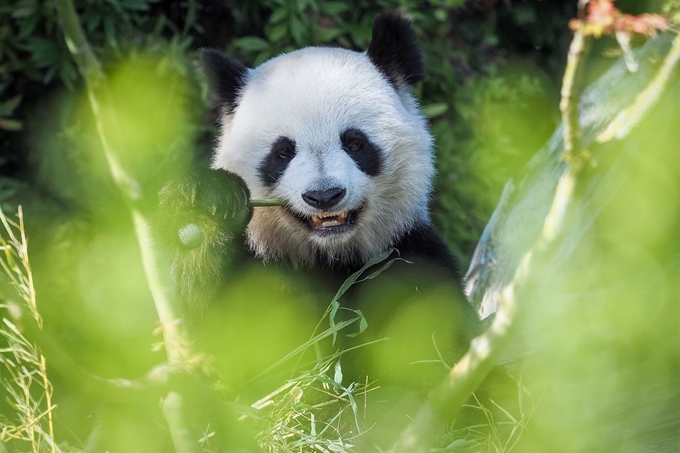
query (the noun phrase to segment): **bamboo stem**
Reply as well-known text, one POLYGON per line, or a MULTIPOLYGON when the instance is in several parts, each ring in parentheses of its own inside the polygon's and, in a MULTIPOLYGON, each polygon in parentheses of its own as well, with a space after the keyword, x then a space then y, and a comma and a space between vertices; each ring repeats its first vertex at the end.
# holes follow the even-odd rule
MULTIPOLYGON (((141 254, 143 267, 162 329, 167 357, 170 364, 181 368, 189 354, 186 338, 179 324, 179 319, 174 310, 174 302, 160 266, 161 259, 152 237, 150 223, 143 213, 135 206, 141 197, 140 184, 127 174, 120 163, 110 143, 103 123, 99 97, 106 93, 101 86, 104 79, 100 64, 85 37, 72 0, 54 0, 62 27, 63 34, 68 47, 85 81, 88 98, 95 118, 98 135, 114 182, 128 200, 141 254)), ((162 402, 162 407, 177 452, 195 452, 196 448, 183 417, 181 395, 171 391, 162 402)))
POLYGON ((448 422, 456 419, 465 403, 485 378, 511 343, 518 328, 517 318, 521 315, 521 307, 516 296, 526 287, 536 256, 547 251, 550 244, 559 236, 576 184, 576 177, 582 165, 582 160, 587 157, 580 148, 580 130, 578 114, 578 103, 581 87, 580 73, 584 54, 587 50, 587 40, 580 32, 576 32, 571 44, 561 92, 562 96, 560 107, 563 116, 564 138, 564 149, 563 158, 567 163, 567 169, 558 182, 554 198, 540 235, 521 259, 512 279, 499 294, 496 316, 487 331, 472 340, 469 350, 451 370, 445 380, 432 390, 413 420, 402 433, 394 449, 394 453, 427 453, 448 422))
POLYGON ((250 207, 266 207, 281 206, 283 205, 282 201, 281 201, 277 199, 251 199, 248 203, 249 208, 250 207))
POLYGON ((587 54, 589 46, 589 38, 583 34, 580 30, 577 30, 574 35, 569 47, 566 67, 564 73, 561 91, 560 109, 562 117, 564 148, 563 158, 568 161, 574 161, 580 155, 581 149, 581 133, 578 108, 583 65, 581 63, 587 54))
POLYGON ((637 97, 635 102, 628 108, 620 112, 608 126, 595 140, 599 143, 603 143, 615 139, 619 140, 625 138, 630 132, 641 120, 644 115, 658 100, 673 72, 680 61, 680 35, 676 35, 671 48, 660 69, 654 78, 649 84, 637 97))
POLYGON ((94 86, 103 79, 100 62, 98 61, 86 39, 73 5, 72 0, 54 0, 64 36, 65 41, 69 50, 75 61, 79 71, 88 84, 94 86))

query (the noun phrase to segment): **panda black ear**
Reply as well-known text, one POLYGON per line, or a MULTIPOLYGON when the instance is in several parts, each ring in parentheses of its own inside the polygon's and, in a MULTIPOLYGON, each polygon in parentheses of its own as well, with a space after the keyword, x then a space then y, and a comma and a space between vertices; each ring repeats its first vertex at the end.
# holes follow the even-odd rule
POLYGON ((235 109, 238 96, 240 92, 246 83, 248 68, 238 62, 223 55, 216 49, 211 49, 205 48, 200 50, 202 67, 206 74, 209 86, 212 93, 227 110, 230 114, 235 109))
POLYGON ((396 13, 380 14, 373 22, 372 39, 367 50, 368 56, 372 62, 389 80, 397 89, 405 83, 411 85, 423 80, 425 76, 423 57, 408 19, 396 13))

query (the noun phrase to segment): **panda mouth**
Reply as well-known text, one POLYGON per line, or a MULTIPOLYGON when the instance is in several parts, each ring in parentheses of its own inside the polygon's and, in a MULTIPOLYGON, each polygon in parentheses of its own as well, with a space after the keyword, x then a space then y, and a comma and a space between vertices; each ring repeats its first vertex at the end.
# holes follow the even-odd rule
POLYGON ((294 212, 295 217, 307 225, 312 231, 320 233, 340 233, 346 231, 354 226, 357 220, 361 207, 360 209, 338 212, 324 212, 319 214, 308 216, 304 216, 294 212))
POLYGON ((355 210, 336 213, 323 212, 317 215, 312 215, 307 218, 307 225, 314 231, 322 233, 339 233, 350 229, 356 222, 357 216, 358 218, 359 209, 355 210))
POLYGON ((349 212, 342 212, 338 214, 334 213, 323 213, 319 216, 313 215, 310 218, 311 224, 316 228, 331 228, 339 226, 344 225, 347 220, 349 212))

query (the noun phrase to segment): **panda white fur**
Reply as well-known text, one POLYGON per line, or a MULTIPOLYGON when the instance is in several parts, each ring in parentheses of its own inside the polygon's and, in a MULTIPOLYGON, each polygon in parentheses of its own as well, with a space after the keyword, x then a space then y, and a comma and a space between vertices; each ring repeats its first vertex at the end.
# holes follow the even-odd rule
MULTIPOLYGON (((284 282, 291 275, 305 274, 313 284, 323 280, 328 292, 314 296, 323 311, 344 279, 375 255, 393 248, 407 261, 389 268, 398 287, 389 287, 390 276, 376 280, 374 286, 362 286, 349 303, 362 309, 369 321, 369 330, 378 323, 401 326, 399 307, 420 306, 411 299, 426 295, 426 285, 444 285, 450 290, 427 303, 437 308, 431 317, 439 327, 426 326, 414 334, 404 327, 393 328, 404 336, 394 357, 385 360, 392 367, 402 355, 405 363, 437 356, 431 337, 437 332, 446 356, 454 360, 474 329, 475 316, 460 296, 460 281, 452 256, 431 223, 428 205, 434 172, 432 137, 409 87, 424 78, 423 59, 408 21, 399 15, 389 14, 376 18, 371 42, 366 53, 336 48, 306 48, 273 58, 252 70, 214 50, 203 50, 202 61, 211 87, 221 106, 221 131, 211 168, 170 183, 161 191, 160 222, 166 227, 173 273, 181 298, 191 307, 204 306, 207 299, 234 302, 237 275, 250 266, 282 270, 284 282), (188 225, 198 226, 201 240, 185 246, 176 237, 188 225), (283 206, 248 209, 248 197, 259 199, 274 198, 283 201, 283 206), (405 351, 414 344, 421 349, 411 357, 405 351)), ((221 321, 210 315, 208 323, 231 322, 236 316, 233 311, 221 321)), ((249 322, 259 325, 260 314, 277 312, 265 307, 249 322)), ((272 286, 266 277, 262 284, 251 285, 252 290, 272 286)), ((376 328, 367 340, 380 339, 383 332, 376 328)), ((422 313, 411 313, 406 318, 418 317, 422 313)))
MULTIPOLYGON (((235 99, 233 112, 225 115, 219 144, 214 157, 213 168, 227 170, 243 178, 254 198, 276 198, 284 201, 286 207, 255 210, 247 229, 249 246, 256 255, 264 260, 287 261, 298 267, 363 264, 371 257, 397 244, 399 240, 419 225, 429 225, 428 201, 433 173, 432 143, 425 122, 406 83, 393 84, 371 60, 371 51, 362 53, 336 48, 305 48, 273 59, 243 74, 243 85, 235 99)), ((410 74, 396 73, 395 80, 407 79, 410 74)), ((209 54, 208 63, 214 66, 217 55, 209 54)), ((403 26, 402 21, 385 26, 403 26)))

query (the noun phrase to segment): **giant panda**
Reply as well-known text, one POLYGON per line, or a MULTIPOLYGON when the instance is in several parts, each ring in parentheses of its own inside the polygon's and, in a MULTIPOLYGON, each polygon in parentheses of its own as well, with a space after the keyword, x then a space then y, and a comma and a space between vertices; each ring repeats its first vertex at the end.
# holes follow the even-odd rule
MULTIPOLYGON (((210 167, 169 183, 160 193, 160 222, 168 232, 167 247, 179 297, 187 304, 197 331, 234 329, 220 326, 227 321, 256 328, 261 316, 278 311, 259 304, 254 317, 239 321, 248 292, 304 289, 303 294, 286 301, 304 312, 294 319, 309 319, 312 326, 342 282, 376 255, 392 250, 397 262, 380 277, 357 285, 345 303, 363 312, 369 324, 364 337, 368 343, 390 337, 395 347, 370 349, 353 363, 356 374, 370 370, 381 385, 419 387, 422 380, 431 386, 447 372, 440 362, 432 365, 436 370, 402 379, 403 371, 419 360, 436 359, 440 352, 452 362, 458 359, 477 327, 476 317, 463 298, 455 260, 433 225, 428 207, 434 174, 433 139, 410 87, 425 77, 423 58, 408 20, 398 14, 384 14, 375 19, 370 44, 365 52, 326 47, 310 47, 277 56, 252 70, 214 50, 202 50, 202 64, 220 109, 220 132, 210 167), (282 206, 249 208, 250 199, 281 199, 282 206), (245 289, 239 286, 238 278, 249 275, 245 289)), ((247 348, 248 340, 235 347, 233 337, 218 342, 214 349, 247 348)), ((305 330, 299 324, 290 329, 305 330)))

